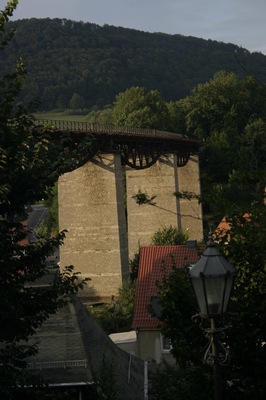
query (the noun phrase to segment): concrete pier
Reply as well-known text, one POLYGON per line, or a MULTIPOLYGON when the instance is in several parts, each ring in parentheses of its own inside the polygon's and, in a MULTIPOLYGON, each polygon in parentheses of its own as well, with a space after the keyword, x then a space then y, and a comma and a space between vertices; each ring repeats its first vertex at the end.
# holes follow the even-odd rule
POLYGON ((60 267, 73 264, 75 267, 75 271, 79 271, 81 278, 89 277, 91 280, 79 296, 87 300, 101 300, 110 301, 111 296, 117 296, 118 289, 124 280, 129 278, 127 237, 120 156, 119 154, 101 154, 90 162, 70 173, 66 173, 59 179, 58 186, 59 220, 59 230, 68 229, 64 244, 60 251, 60 267))
POLYGON ((199 172, 198 157, 193 155, 186 166, 179 168, 177 166, 176 155, 172 154, 167 157, 161 157, 152 167, 142 170, 127 169, 127 204, 128 226, 129 258, 132 259, 139 245, 151 245, 151 239, 155 232, 165 226, 176 226, 181 230, 187 231, 190 239, 195 239, 199 240, 203 238, 202 215, 201 205, 194 198, 190 201, 185 199, 177 199, 172 193, 180 191, 194 192, 196 194, 200 194, 199 172), (140 189, 142 193, 147 194, 149 198, 156 196, 154 200, 155 205, 146 204, 139 206, 133 197, 137 194, 140 189))
POLYGON ((116 297, 123 281, 129 279, 129 259, 132 259, 139 245, 150 245, 152 236, 162 227, 171 225, 188 232, 190 239, 202 239, 203 235, 201 207, 196 200, 177 199, 173 193, 179 191, 186 191, 200 194, 198 156, 192 156, 186 166, 181 168, 177 167, 176 155, 172 154, 160 158, 152 167, 141 170, 126 167, 127 217, 127 227, 124 204, 124 196, 120 153, 100 154, 83 166, 70 173, 66 173, 59 179, 58 186, 59 218, 59 229, 68 231, 64 244, 60 251, 60 267, 73 264, 76 271, 80 272, 81 279, 87 277, 91 279, 87 286, 79 295, 87 301, 110 301, 112 296, 116 297), (139 206, 133 197, 137 194, 139 190, 150 198, 155 195, 155 205, 147 204, 139 206))

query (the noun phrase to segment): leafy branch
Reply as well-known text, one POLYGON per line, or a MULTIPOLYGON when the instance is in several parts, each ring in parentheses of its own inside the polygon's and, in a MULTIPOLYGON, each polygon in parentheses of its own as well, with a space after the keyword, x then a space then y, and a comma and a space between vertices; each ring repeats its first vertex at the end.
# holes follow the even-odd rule
POLYGON ((157 205, 155 204, 157 203, 152 201, 158 196, 153 196, 149 197, 146 193, 142 193, 141 189, 139 189, 138 193, 135 195, 131 197, 134 198, 139 206, 144 204, 148 204, 153 206, 157 205))

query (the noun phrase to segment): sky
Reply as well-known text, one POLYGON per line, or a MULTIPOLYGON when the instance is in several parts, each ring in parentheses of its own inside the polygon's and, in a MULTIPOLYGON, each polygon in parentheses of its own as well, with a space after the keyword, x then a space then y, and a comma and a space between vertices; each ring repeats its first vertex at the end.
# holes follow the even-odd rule
MULTIPOLYGON (((176 34, 220 41, 226 43, 232 43, 247 49, 252 52, 258 51, 266 55, 266 0, 20 0, 11 20, 30 18, 64 18, 79 21, 94 23, 101 26, 105 24, 124 27, 149 32, 160 32, 170 34, 176 34)), ((0 10, 5 7, 7 0, 0 0, 0 10)))

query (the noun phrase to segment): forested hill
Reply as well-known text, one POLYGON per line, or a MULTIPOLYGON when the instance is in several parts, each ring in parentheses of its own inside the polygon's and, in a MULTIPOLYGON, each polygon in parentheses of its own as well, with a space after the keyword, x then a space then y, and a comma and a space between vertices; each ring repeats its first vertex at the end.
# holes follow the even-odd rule
POLYGON ((157 33, 150 33, 107 25, 101 26, 91 23, 85 23, 62 19, 27 19, 7 23, 7 28, 14 28, 18 31, 6 50, 0 52, 0 74, 8 73, 15 64, 17 58, 21 56, 28 71, 28 79, 22 90, 21 100, 27 102, 37 95, 41 100, 43 110, 60 109, 69 108, 74 94, 78 108, 90 108, 96 105, 100 108, 107 104, 112 104, 117 94, 133 86, 144 86, 149 90, 157 88, 166 101, 177 100, 184 97, 199 83, 204 83, 213 77, 214 73, 221 70, 229 72, 233 71, 240 77, 245 75, 245 68, 259 80, 266 83, 266 57, 259 53, 252 53, 233 44, 182 36, 157 33))

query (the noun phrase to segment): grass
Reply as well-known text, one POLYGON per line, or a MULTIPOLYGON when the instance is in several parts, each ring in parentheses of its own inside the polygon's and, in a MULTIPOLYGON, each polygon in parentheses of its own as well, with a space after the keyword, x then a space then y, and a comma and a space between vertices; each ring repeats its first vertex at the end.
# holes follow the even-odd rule
POLYGON ((57 120, 66 121, 80 122, 84 122, 85 115, 66 115, 65 113, 55 112, 46 112, 42 113, 34 113, 34 117, 37 119, 53 120, 53 121, 57 120))
POLYGON ((103 303, 104 304, 99 304, 95 305, 92 307, 88 306, 87 308, 91 313, 92 314, 99 313, 100 311, 100 313, 106 310, 107 306, 107 305, 103 303))

